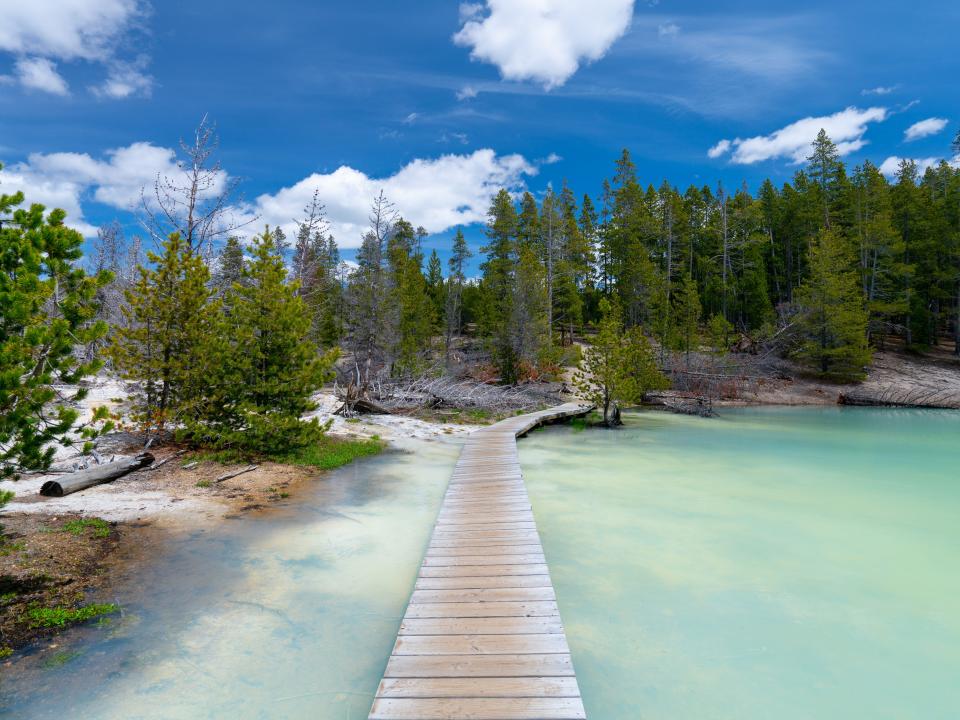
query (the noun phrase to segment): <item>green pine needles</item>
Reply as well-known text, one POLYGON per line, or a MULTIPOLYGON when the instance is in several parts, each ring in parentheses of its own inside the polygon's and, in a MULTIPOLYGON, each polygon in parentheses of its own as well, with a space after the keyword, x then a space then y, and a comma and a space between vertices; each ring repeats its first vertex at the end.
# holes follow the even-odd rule
POLYGON ((78 265, 84 237, 64 225, 65 213, 57 209, 45 215, 43 206, 35 204, 23 209, 24 194, 0 195, 0 477, 14 477, 24 469, 46 469, 53 459, 56 445, 78 445, 88 451, 95 436, 111 428, 105 408, 96 411, 90 421, 78 427, 79 413, 71 404, 83 399, 87 391, 83 389, 61 397, 54 386, 75 385, 101 367, 99 360, 85 360, 76 350, 106 335, 107 325, 95 320, 97 291, 112 279, 108 272, 89 277, 78 265))
POLYGON ((235 257, 228 286, 214 299, 209 273, 201 258, 174 233, 164 244, 160 255, 150 255, 151 267, 140 269, 140 279, 127 294, 126 327, 118 328, 110 354, 126 378, 138 381, 137 417, 147 430, 174 429, 180 437, 201 445, 274 455, 318 441, 325 429, 318 421, 301 419, 315 407, 309 397, 331 377, 337 350, 321 355, 311 338, 312 320, 295 282, 290 282, 273 233, 267 228, 248 249, 250 260, 235 257))

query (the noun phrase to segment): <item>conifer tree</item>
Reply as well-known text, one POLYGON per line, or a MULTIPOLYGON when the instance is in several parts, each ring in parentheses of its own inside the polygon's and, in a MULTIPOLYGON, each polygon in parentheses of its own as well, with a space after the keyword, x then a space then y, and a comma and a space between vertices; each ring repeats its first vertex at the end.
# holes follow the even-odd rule
MULTIPOLYGON (((16 477, 21 470, 42 470, 48 468, 54 456, 54 445, 81 445, 84 451, 91 449, 90 442, 98 433, 96 424, 106 420, 106 410, 96 411, 90 424, 77 428, 79 414, 69 403, 84 399, 87 392, 84 388, 63 397, 54 386, 75 385, 101 367, 99 360, 83 361, 76 350, 103 337, 107 331, 105 323, 96 320, 96 295, 112 279, 108 271, 89 277, 79 266, 83 237, 64 225, 65 213, 57 209, 44 216, 44 207, 38 204, 22 210, 23 193, 11 195, 0 194, 0 478, 16 477)), ((0 493, 0 506, 13 495, 0 493)), ((106 432, 111 427, 106 423, 99 429, 106 432)))
POLYGON ((463 295, 464 285, 466 281, 465 272, 466 263, 472 255, 462 231, 459 227, 454 238, 451 255, 448 263, 449 273, 445 311, 446 321, 445 354, 445 362, 449 365, 452 340, 454 336, 459 336, 462 328, 463 319, 463 295))
POLYGON ((393 371, 397 375, 415 374, 424 370, 428 364, 433 329, 435 325, 433 304, 420 265, 421 256, 416 249, 417 235, 409 222, 401 219, 396 222, 388 244, 388 264, 390 283, 390 347, 393 371))
POLYGON ((831 207, 837 198, 837 193, 843 174, 843 168, 838 149, 826 133, 825 129, 821 129, 812 145, 812 152, 808 159, 810 174, 819 189, 820 203, 822 211, 823 227, 831 228, 831 207))
POLYGON ((139 267, 139 279, 126 291, 125 324, 116 328, 109 354, 116 368, 124 378, 138 383, 138 389, 134 394, 136 418, 146 431, 161 430, 169 424, 175 424, 194 412, 195 404, 203 395, 204 378, 215 359, 201 350, 201 344, 209 335, 213 310, 208 269, 197 253, 181 241, 179 234, 174 233, 163 243, 161 254, 147 253, 150 267, 139 267))
POLYGON ((684 353, 687 365, 689 365, 690 353, 695 347, 700 318, 702 310, 696 283, 688 272, 683 277, 673 297, 674 315, 678 343, 677 347, 684 353))
POLYGON ((639 328, 625 329, 622 312, 616 302, 603 298, 600 302, 601 319, 591 345, 586 349, 578 371, 574 377, 574 383, 583 398, 602 409, 604 426, 611 427, 621 424, 620 408, 625 405, 640 403, 645 392, 668 387, 669 383, 657 366, 652 348, 639 328))
POLYGON ((445 288, 441 261, 436 249, 433 249, 428 260, 426 279, 427 292, 432 304, 433 330, 439 330, 444 315, 446 292, 445 288))
POLYGON ((204 337, 203 352, 217 360, 207 369, 201 403, 187 420, 186 436, 198 443, 271 455, 281 454, 316 441, 326 428, 315 419, 306 421, 302 417, 316 407, 310 396, 332 377, 332 368, 337 356, 336 349, 321 355, 311 338, 311 319, 303 298, 299 296, 297 283, 288 281, 286 268, 269 227, 255 239, 250 250, 251 259, 244 272, 244 282, 235 284, 230 292, 230 314, 219 314, 211 332, 204 337))
POLYGON ((866 338, 867 318, 857 274, 852 259, 843 239, 833 231, 822 230, 811 250, 810 261, 810 274, 798 290, 798 298, 801 308, 802 343, 796 352, 797 357, 810 365, 821 374, 841 379, 857 379, 863 376, 865 367, 871 360, 866 338))
POLYGON ((501 189, 494 198, 488 211, 488 220, 486 230, 488 243, 482 250, 488 257, 481 267, 483 274, 483 292, 481 324, 481 332, 490 339, 491 354, 504 382, 513 382, 517 375, 517 359, 514 354, 510 323, 513 313, 512 308, 516 258, 517 215, 511 197, 505 189, 501 189))
POLYGON ((511 346, 511 356, 514 360, 513 380, 523 379, 530 376, 540 363, 541 353, 549 344, 550 327, 549 322, 549 299, 546 272, 533 247, 522 246, 519 250, 513 289, 512 315, 509 320, 509 327, 511 346))
POLYGON ((218 293, 222 295, 236 283, 242 282, 245 260, 242 247, 238 239, 234 236, 230 236, 227 240, 219 255, 213 281, 218 293))

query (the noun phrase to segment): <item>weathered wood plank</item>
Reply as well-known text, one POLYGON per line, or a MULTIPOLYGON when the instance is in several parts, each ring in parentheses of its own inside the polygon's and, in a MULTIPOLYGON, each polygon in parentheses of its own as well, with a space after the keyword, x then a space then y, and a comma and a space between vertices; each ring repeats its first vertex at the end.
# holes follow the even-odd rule
POLYGON ((505 544, 489 545, 474 541, 469 543, 452 546, 446 545, 436 545, 432 542, 427 551, 426 557, 447 557, 483 555, 487 556, 520 555, 538 554, 542 556, 543 552, 540 543, 522 544, 505 544))
POLYGON ((477 602, 492 604, 503 602, 517 602, 526 603, 542 601, 552 601, 556 599, 553 587, 509 588, 459 589, 429 590, 416 590, 411 594, 410 604, 437 604, 448 603, 461 604, 477 602))
POLYGON ((390 658, 369 716, 372 720, 581 720, 585 714, 550 578, 516 452, 516 437, 545 421, 585 413, 589 408, 569 404, 556 409, 515 417, 474 433, 468 440, 455 467, 390 658))
POLYGON ((398 635, 394 650, 395 655, 443 655, 482 654, 486 655, 536 653, 570 653, 564 633, 550 633, 548 634, 526 634, 520 635, 498 634, 450 635, 398 635))
POLYGON ((419 677, 429 678, 450 677, 551 677, 574 676, 574 669, 569 655, 556 653, 549 654, 481 655, 409 656, 391 656, 383 677, 388 678, 419 677))
POLYGON ((419 577, 424 578, 486 576, 492 575, 501 576, 548 575, 547 566, 543 564, 530 563, 530 564, 477 565, 457 566, 422 566, 419 577))
POLYGON ((402 698, 487 697, 516 698, 548 697, 561 698, 579 697, 579 691, 575 677, 561 676, 557 677, 480 678, 384 678, 378 690, 378 696, 402 698))
POLYGON ((406 611, 405 618, 413 619, 432 618, 499 617, 533 617, 540 616, 547 617, 560 615, 556 601, 513 602, 509 601, 462 601, 459 597, 457 602, 417 602, 412 600, 406 611))
POLYGON ((565 632, 558 616, 545 616, 543 617, 485 617, 405 618, 401 623, 399 635, 406 636, 478 635, 534 635, 559 634, 565 632))
POLYGON ((586 717, 581 700, 576 698, 422 698, 376 698, 369 720, 450 720, 454 718, 473 720, 580 720, 586 717))
POLYGON ((510 589, 552 587, 552 583, 548 574, 521 576, 486 576, 464 577, 421 577, 416 580, 415 589, 420 590, 463 589, 471 590, 484 589, 510 589))

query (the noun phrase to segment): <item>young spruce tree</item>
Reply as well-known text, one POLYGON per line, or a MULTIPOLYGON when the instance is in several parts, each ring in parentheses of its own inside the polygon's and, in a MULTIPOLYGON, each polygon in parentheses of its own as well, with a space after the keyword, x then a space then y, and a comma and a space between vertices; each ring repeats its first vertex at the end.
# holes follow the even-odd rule
MULTIPOLYGON (((83 237, 63 224, 65 213, 56 209, 44 217, 44 207, 35 203, 28 209, 17 209, 23 201, 23 193, 0 195, 0 478, 15 477, 22 470, 48 468, 54 456, 53 444, 72 445, 79 439, 88 443, 97 434, 92 423, 80 429, 79 435, 72 435, 80 414, 67 403, 83 399, 87 391, 82 389, 60 398, 53 385, 74 385, 100 368, 99 361, 83 362, 74 350, 105 336, 106 324, 96 321, 96 294, 110 279, 109 272, 90 277, 78 267, 83 237)), ((94 413, 93 422, 107 419, 105 409, 94 413)), ((0 507, 13 495, 0 491, 0 507)))
POLYGON ((871 355, 867 342, 868 317, 853 260, 844 240, 833 231, 822 230, 810 252, 810 275, 801 285, 797 294, 801 308, 802 342, 796 352, 797 357, 807 363, 821 374, 843 380, 863 378, 865 366, 869 364, 871 355))
POLYGON ((161 430, 171 424, 178 424, 194 412, 196 403, 203 393, 202 389, 207 369, 215 360, 201 352, 201 342, 209 335, 211 316, 211 292, 209 270, 199 255, 182 241, 178 233, 173 233, 163 244, 161 254, 147 253, 150 267, 139 267, 139 277, 125 293, 127 303, 123 309, 125 323, 115 328, 113 342, 108 351, 115 367, 124 378, 137 382, 139 386, 134 395, 135 417, 146 432, 161 430))
POLYGON ((611 427, 621 424, 620 415, 621 406, 640 402, 645 391, 668 388, 669 382, 659 369, 652 348, 638 326, 625 331, 622 311, 617 303, 604 298, 600 302, 601 320, 591 346, 586 349, 578 371, 574 377, 574 383, 582 397, 602 409, 604 426, 611 427))
POLYGON ((296 284, 287 281, 287 271, 271 231, 268 227, 263 234, 255 238, 242 282, 234 285, 228 296, 229 313, 220 315, 204 346, 205 355, 216 359, 215 365, 210 368, 203 406, 188 425, 187 434, 196 442, 269 455, 282 454, 316 441, 325 430, 316 419, 305 421, 302 416, 316 407, 310 397, 330 377, 337 350, 321 355, 311 339, 311 317, 296 284))

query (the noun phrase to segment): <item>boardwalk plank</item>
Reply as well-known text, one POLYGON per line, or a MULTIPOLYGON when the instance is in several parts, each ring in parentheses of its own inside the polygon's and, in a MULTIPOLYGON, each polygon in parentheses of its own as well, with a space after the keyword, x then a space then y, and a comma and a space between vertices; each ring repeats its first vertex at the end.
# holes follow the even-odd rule
POLYGON ((585 715, 556 600, 516 452, 516 438, 541 423, 586 412, 584 406, 570 405, 510 419, 471 434, 455 467, 391 655, 369 716, 370 720, 582 720, 585 715))

